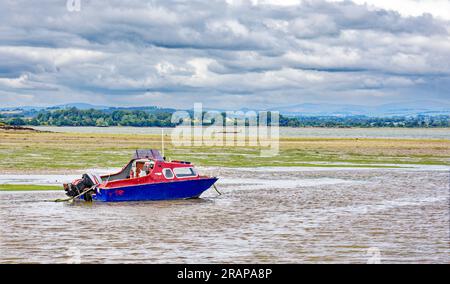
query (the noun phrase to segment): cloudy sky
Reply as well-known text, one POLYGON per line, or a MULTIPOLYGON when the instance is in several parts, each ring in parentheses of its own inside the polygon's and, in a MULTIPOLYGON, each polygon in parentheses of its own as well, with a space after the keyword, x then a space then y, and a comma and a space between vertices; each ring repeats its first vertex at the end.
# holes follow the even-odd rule
POLYGON ((273 108, 304 103, 326 103, 374 105, 407 101, 450 102, 450 0, 406 0, 402 1, 374 0, 341 1, 337 0, 234 1, 149 1, 143 0, 118 1, 80 0, 80 12, 77 5, 67 7, 66 0, 43 0, 39 1, 1 0, 0 5, 0 106, 34 105, 41 106, 77 102, 105 105, 155 105, 169 107, 192 107, 194 102, 202 102, 206 107, 232 109, 244 107, 259 108, 273 108))

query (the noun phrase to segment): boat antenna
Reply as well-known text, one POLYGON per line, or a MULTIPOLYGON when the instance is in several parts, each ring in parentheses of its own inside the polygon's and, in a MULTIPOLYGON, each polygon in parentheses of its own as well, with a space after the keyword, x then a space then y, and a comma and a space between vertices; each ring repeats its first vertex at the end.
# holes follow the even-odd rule
POLYGON ((161 131, 161 142, 162 154, 163 158, 165 157, 164 148, 164 129, 162 126, 161 131))

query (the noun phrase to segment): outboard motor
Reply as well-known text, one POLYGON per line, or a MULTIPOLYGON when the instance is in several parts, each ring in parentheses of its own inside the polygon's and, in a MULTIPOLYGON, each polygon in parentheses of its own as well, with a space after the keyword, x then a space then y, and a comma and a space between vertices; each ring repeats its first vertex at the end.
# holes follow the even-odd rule
MULTIPOLYGON (((66 195, 71 196, 69 197, 74 197, 81 194, 85 190, 94 186, 102 183, 102 178, 97 174, 91 173, 87 173, 82 175, 82 178, 74 181, 72 183, 64 184, 64 190, 66 191, 66 195)), ((84 197, 86 201, 91 201, 92 199, 92 195, 91 197, 92 192, 87 192, 84 197)))

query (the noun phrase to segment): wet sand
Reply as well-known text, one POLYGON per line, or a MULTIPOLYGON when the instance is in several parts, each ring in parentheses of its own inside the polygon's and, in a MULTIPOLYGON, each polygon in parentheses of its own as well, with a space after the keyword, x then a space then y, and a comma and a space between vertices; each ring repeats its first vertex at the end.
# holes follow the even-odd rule
POLYGON ((342 169, 266 168, 249 169, 209 168, 202 170, 212 172, 221 177, 218 187, 224 194, 220 196, 213 190, 207 191, 201 199, 180 201, 92 204, 78 202, 73 204, 40 202, 40 200, 63 197, 63 193, 55 191, 37 192, 0 192, 0 263, 59 263, 72 262, 93 263, 229 263, 253 262, 260 263, 365 263, 379 254, 379 261, 387 263, 450 263, 449 232, 449 172, 444 168, 425 168, 415 169, 342 169))

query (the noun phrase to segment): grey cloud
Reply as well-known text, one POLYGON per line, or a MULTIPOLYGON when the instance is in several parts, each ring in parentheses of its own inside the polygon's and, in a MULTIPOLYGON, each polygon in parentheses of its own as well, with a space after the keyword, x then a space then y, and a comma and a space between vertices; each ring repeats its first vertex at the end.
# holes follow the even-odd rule
POLYGON ((3 104, 17 104, 14 95, 28 95, 27 99, 33 100, 33 85, 37 92, 48 91, 48 97, 38 95, 34 97, 36 103, 59 101, 74 101, 88 98, 99 100, 114 96, 113 102, 140 102, 144 98, 152 98, 157 103, 168 104, 178 97, 177 104, 197 100, 223 107, 232 106, 229 97, 238 98, 244 106, 258 104, 262 107, 313 100, 329 100, 333 95, 343 100, 394 100, 407 97, 418 100, 428 89, 434 98, 448 98, 450 71, 450 23, 427 15, 416 17, 402 17, 399 13, 382 10, 374 11, 351 2, 333 3, 322 1, 304 1, 300 6, 284 7, 265 5, 230 5, 223 1, 97 1, 81 0, 81 12, 68 12, 62 1, 4 1, 0 3, 0 96, 4 97, 3 104), (433 85, 437 82, 445 85, 438 89, 433 85))

